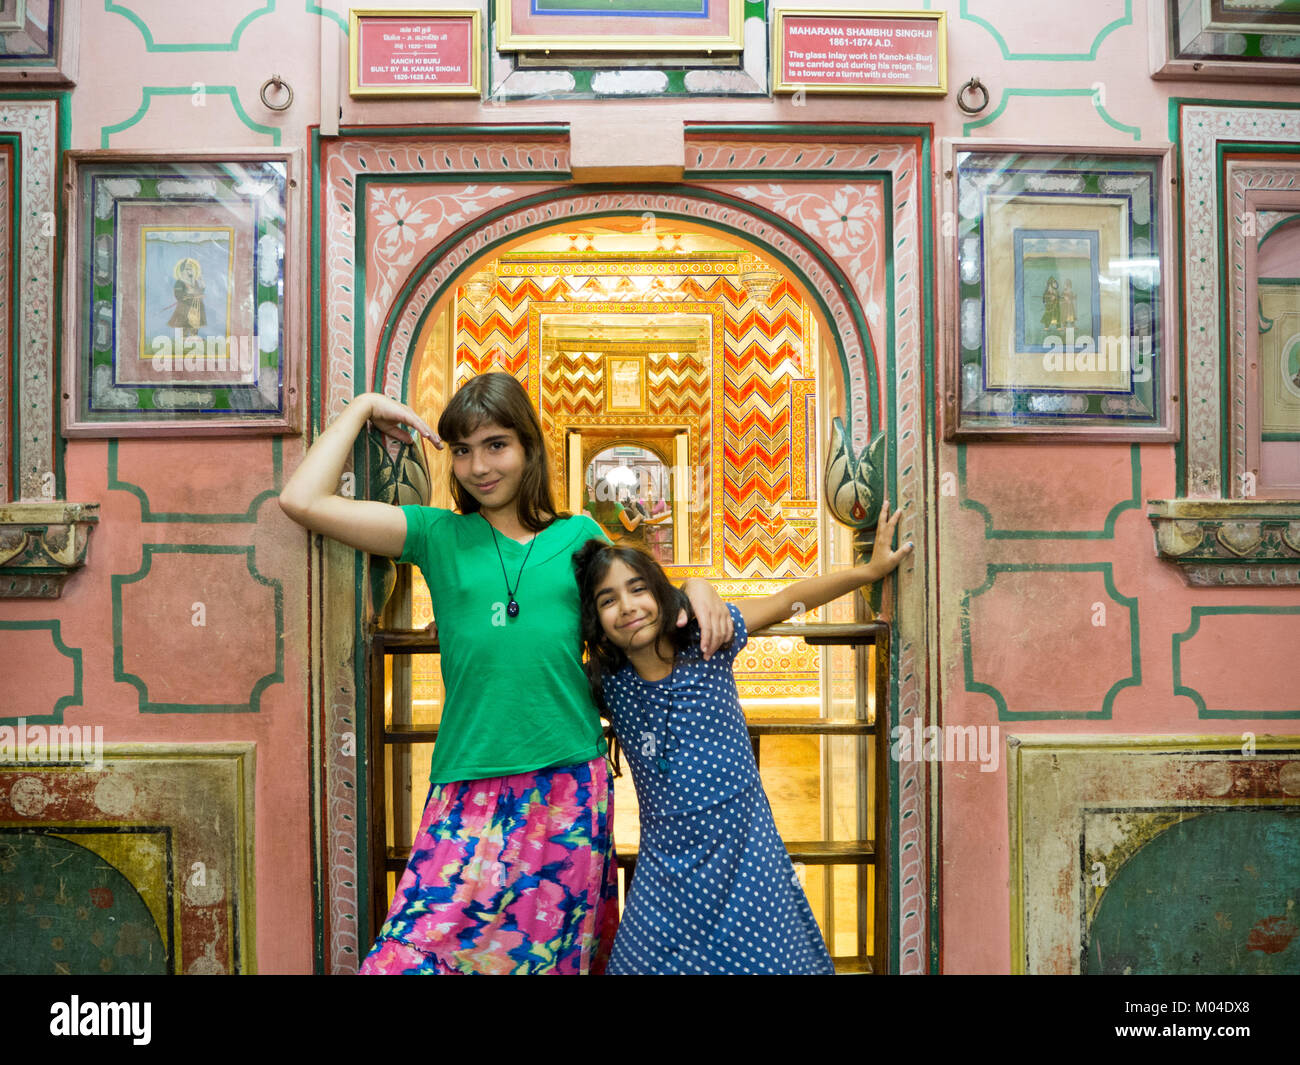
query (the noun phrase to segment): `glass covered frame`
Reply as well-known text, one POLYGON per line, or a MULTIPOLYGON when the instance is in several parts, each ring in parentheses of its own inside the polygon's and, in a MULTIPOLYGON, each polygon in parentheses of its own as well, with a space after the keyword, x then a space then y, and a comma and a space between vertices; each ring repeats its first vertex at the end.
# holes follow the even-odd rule
POLYGON ((1170 440, 1177 439, 1170 288, 1170 148, 1098 148, 950 140, 945 144, 943 242, 944 427, 947 440, 1007 436, 1047 439, 1170 440))

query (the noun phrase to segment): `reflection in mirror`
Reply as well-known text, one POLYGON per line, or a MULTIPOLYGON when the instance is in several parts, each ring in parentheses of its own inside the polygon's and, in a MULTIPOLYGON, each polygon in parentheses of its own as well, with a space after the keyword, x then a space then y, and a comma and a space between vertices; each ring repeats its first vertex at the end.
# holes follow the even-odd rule
POLYGON ((584 472, 585 508, 616 543, 632 543, 646 548, 663 566, 671 565, 675 562, 671 468, 663 458, 648 448, 629 444, 620 444, 602 449, 587 465, 584 472))

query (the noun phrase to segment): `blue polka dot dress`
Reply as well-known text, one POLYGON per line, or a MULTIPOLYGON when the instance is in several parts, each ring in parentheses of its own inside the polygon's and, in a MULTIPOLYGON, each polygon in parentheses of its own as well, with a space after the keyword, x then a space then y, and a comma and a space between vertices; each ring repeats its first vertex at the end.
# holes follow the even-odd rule
POLYGON ((753 755, 733 673, 734 658, 748 641, 740 610, 730 604, 736 632, 732 645, 704 662, 698 644, 680 654, 670 677, 645 682, 630 664, 605 682, 606 699, 615 732, 632 771, 640 806, 641 840, 637 864, 607 973, 615 974, 831 974, 834 968, 819 929, 775 825, 753 755))

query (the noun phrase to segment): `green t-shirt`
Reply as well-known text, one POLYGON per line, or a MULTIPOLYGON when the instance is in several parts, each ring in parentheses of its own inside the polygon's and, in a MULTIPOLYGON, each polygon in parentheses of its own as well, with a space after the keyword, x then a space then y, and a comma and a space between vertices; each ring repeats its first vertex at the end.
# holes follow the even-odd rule
POLYGON ((605 753, 602 728, 582 667, 578 592, 570 557, 590 538, 607 538, 586 514, 557 520, 536 536, 531 546, 497 534, 480 514, 463 515, 434 507, 403 506, 408 531, 400 561, 418 564, 429 587, 441 651, 441 667, 446 696, 429 778, 433 784, 480 779, 587 762, 605 753), (518 616, 509 618, 503 565, 520 608, 518 616))

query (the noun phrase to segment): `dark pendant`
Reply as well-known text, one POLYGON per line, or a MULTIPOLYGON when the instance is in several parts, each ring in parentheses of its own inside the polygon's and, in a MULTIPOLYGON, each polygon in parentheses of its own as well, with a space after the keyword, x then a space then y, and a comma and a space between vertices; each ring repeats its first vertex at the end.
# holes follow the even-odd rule
POLYGON ((514 618, 519 615, 520 609, 518 604, 512 596, 508 603, 506 612, 510 618, 514 618))
POLYGON ((667 759, 661 757, 658 758, 656 763, 658 768, 661 772, 667 772, 669 767, 667 759))

